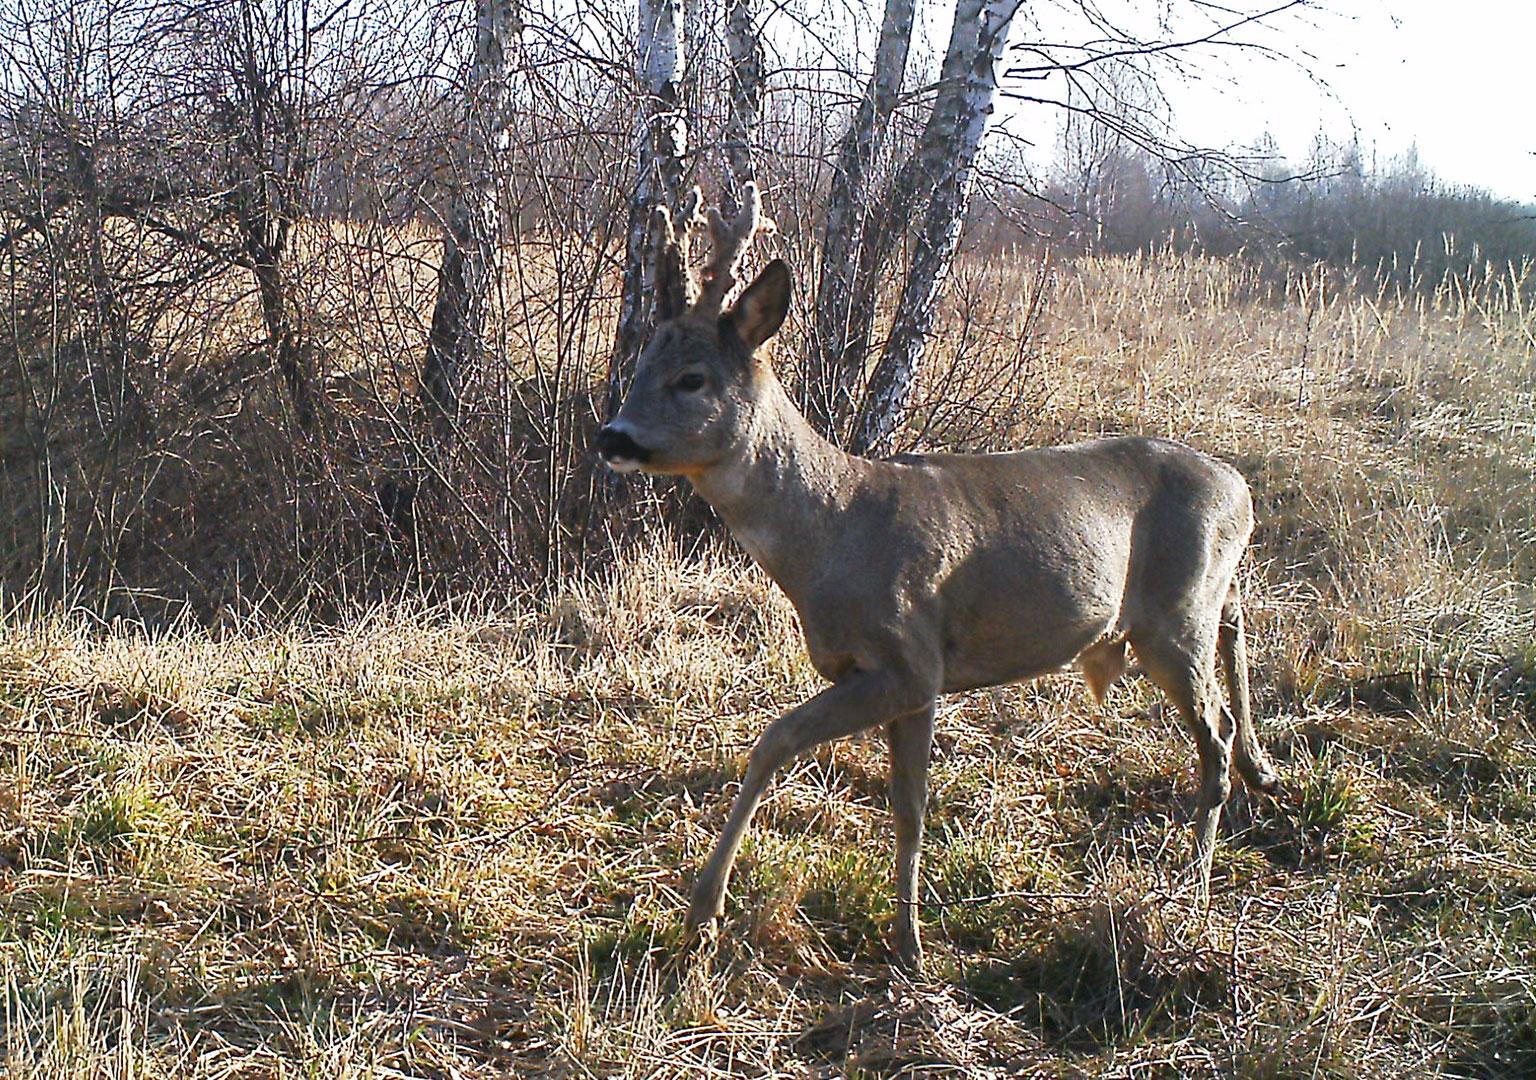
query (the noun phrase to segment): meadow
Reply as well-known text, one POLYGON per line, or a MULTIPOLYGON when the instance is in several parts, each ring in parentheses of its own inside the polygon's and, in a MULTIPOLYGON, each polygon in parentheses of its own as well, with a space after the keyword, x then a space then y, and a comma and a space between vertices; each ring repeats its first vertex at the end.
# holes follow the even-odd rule
MULTIPOLYGON (((1529 272, 1401 292, 1364 286, 1322 269, 1271 270, 1185 255, 1074 259, 1037 278, 1031 258, 1008 254, 962 265, 939 341, 935 371, 1005 371, 1022 406, 985 430, 1016 446, 1126 430, 1179 438, 1235 463, 1254 487, 1258 525, 1244 577, 1258 729, 1284 775, 1277 799, 1236 792, 1224 820, 1209 908, 1184 888, 1194 748, 1152 686, 1131 676, 1098 709, 1075 674, 945 699, 940 712, 924 873, 927 973, 911 980, 888 967, 885 934, 893 916, 883 740, 874 735, 822 748, 781 775, 750 834, 716 948, 688 954, 679 944, 688 887, 719 827, 757 731, 818 688, 787 603, 731 544, 651 536, 547 590, 448 601, 368 603, 329 621, 242 616, 153 627, 60 611, 13 612, 0 627, 0 1055, 15 1080, 76 1077, 1381 1076, 1520 1077, 1536 1074, 1536 328, 1529 272), (1019 282, 1045 290, 1034 309, 1019 282)), ((935 378, 911 425, 964 446, 955 394, 935 378)))

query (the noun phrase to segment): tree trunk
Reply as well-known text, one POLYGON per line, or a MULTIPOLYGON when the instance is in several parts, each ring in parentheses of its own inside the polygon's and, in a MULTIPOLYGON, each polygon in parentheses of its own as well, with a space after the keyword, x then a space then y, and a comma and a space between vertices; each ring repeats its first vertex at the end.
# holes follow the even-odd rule
POLYGON ((810 419, 826 434, 836 436, 851 414, 854 388, 863 367, 873 321, 878 272, 884 262, 866 241, 882 233, 870 227, 874 168, 885 145, 890 119, 898 103, 906 68, 914 21, 914 0, 887 0, 877 47, 874 68, 853 119, 840 144, 828 195, 828 209, 824 230, 820 279, 818 286, 814 351, 807 381, 807 403, 810 419))
POLYGON ((639 0, 636 70, 643 95, 637 132, 637 173, 628 211, 626 255, 618 333, 608 375, 608 414, 613 416, 622 402, 640 352, 652 328, 655 265, 649 242, 651 214, 658 204, 675 205, 681 184, 687 132, 678 88, 685 72, 684 41, 681 31, 683 12, 682 0, 639 0))
POLYGON ((306 431, 312 427, 315 414, 313 382, 299 315, 286 287, 283 271, 287 238, 272 247, 263 247, 253 266, 271 356, 287 392, 300 428, 306 431))
MULTIPOLYGON (((244 163, 244 171, 231 179, 238 196, 234 212, 244 264, 255 278, 267 341, 267 350, 293 408, 300 429, 309 430, 314 420, 313 378, 308 365, 301 318, 290 289, 287 268, 292 222, 297 213, 294 178, 262 165, 278 155, 263 152, 244 163)), ((298 154, 292 132, 279 136, 287 141, 282 159, 291 162, 298 154)), ((257 145, 264 148, 270 135, 259 119, 252 124, 257 145)))
POLYGON ((496 168, 498 157, 506 149, 511 109, 510 58, 514 56, 523 30, 519 0, 476 0, 475 49, 467 77, 465 142, 458 187, 447 212, 437 294, 421 376, 423 404, 430 415, 439 447, 450 444, 459 414, 464 381, 487 351, 483 331, 497 268, 500 233, 496 168))
POLYGON ((292 229, 301 212, 299 195, 308 163, 309 120, 304 89, 308 84, 307 28, 300 8, 265 10, 254 0, 240 0, 232 12, 233 24, 217 31, 215 56, 209 70, 215 115, 230 152, 227 161, 230 205, 240 243, 240 264, 250 270, 256 282, 267 339, 267 350, 301 429, 310 429, 314 418, 313 376, 308 367, 302 320, 293 296, 287 263, 292 229))
POLYGON ((757 23, 758 13, 756 0, 728 0, 725 15, 725 40, 730 63, 728 114, 724 132, 725 182, 721 210, 729 220, 734 218, 740 211, 740 193, 745 183, 757 181, 753 147, 763 107, 765 54, 757 23))
POLYGON ((966 213, 981 139, 992 110, 997 84, 996 67, 1021 0, 960 0, 942 70, 941 87, 916 156, 893 190, 892 203, 898 206, 913 206, 919 186, 932 191, 913 262, 899 302, 890 338, 865 394, 853 442, 856 453, 882 452, 901 420, 916 379, 966 213))

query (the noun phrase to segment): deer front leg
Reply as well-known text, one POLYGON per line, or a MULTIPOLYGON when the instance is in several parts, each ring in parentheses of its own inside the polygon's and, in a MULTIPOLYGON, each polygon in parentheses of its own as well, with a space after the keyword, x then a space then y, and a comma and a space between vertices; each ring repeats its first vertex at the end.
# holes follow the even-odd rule
POLYGON ((694 935, 723 914, 724 898, 731 871, 752 818, 774 773, 784 764, 818 744, 853 734, 911 713, 935 695, 915 677, 887 670, 857 670, 771 724, 762 734, 750 755, 748 767, 722 834, 695 885, 685 928, 694 935))
POLYGON ((910 973, 921 974, 922 956, 918 911, 920 851, 923 835, 923 824, 928 798, 928 774, 934 728, 935 706, 932 702, 923 709, 891 723, 888 730, 890 753, 889 776, 889 796, 896 839, 896 885, 897 909, 894 942, 897 962, 910 973))

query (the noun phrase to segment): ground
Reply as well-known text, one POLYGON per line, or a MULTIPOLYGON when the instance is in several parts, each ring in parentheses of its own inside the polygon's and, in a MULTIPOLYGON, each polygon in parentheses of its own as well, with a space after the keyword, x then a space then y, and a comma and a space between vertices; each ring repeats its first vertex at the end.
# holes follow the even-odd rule
POLYGON ((1040 350, 1025 371, 1042 400, 1017 437, 1043 443, 1109 429, 1178 436, 1236 463, 1254 486, 1259 526, 1244 576, 1259 728, 1285 778, 1278 798, 1236 793, 1225 819, 1209 906, 1185 886, 1195 754, 1147 681, 1131 676, 1098 708, 1074 674, 946 699, 940 714, 923 882, 929 970, 912 980, 888 966, 892 848, 878 735, 822 748, 779 778, 746 845, 717 946, 689 953, 679 939, 688 886, 717 832, 757 731, 818 688, 789 607, 741 555, 722 543, 681 553, 659 541, 536 597, 370 608, 338 624, 235 622, 147 631, 66 612, 12 613, 0 629, 0 964, 8 1077, 956 1076, 1526 1076, 1536 1074, 1536 494, 1535 320, 1520 293, 1402 297, 1299 288, 1271 298, 1231 263, 1087 259, 1057 280, 1040 350))

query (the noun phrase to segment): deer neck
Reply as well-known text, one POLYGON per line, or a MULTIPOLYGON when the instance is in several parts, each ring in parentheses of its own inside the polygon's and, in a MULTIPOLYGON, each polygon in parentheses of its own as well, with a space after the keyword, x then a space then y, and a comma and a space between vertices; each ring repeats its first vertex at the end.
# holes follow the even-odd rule
POLYGON ((794 405, 772 372, 764 370, 759 377, 765 381, 737 452, 724 461, 691 478, 696 490, 720 515, 738 541, 792 599, 822 561, 821 556, 836 535, 835 518, 851 501, 866 463, 842 451, 816 432, 794 405))

